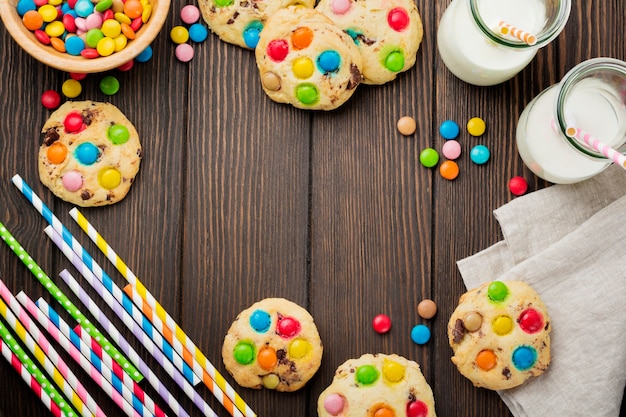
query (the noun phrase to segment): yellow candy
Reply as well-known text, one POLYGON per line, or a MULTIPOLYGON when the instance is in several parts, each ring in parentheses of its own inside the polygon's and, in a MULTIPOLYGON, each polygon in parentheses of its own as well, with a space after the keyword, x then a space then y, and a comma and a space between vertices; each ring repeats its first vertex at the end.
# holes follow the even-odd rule
POLYGON ((171 39, 174 43, 179 44, 185 43, 189 38, 189 33, 187 29, 185 27, 181 26, 176 26, 171 29, 170 34, 171 39))
POLYGON ((498 335, 502 336, 507 334, 511 332, 513 328, 513 320, 508 316, 502 315, 495 318, 492 323, 492 328, 494 332, 498 335))
POLYGON ((312 349, 311 344, 307 341, 303 339, 296 339, 291 342, 289 349, 289 356, 295 359, 300 359, 306 356, 312 349))
POLYGON ((277 375, 275 374, 267 374, 269 375, 265 375, 262 379, 262 382, 265 388, 270 389, 275 389, 279 383, 279 379, 277 375))
POLYGON ((122 12, 116 12, 114 15, 115 20, 119 22, 121 25, 121 23, 125 23, 129 25, 133 22, 132 21, 127 15, 122 12))
POLYGON ((98 41, 96 48, 100 56, 108 56, 114 53, 116 45, 114 40, 112 38, 108 37, 104 37, 98 41))
POLYGON ((45 32, 48 36, 57 38, 62 36, 65 31, 65 27, 61 21, 51 21, 45 28, 45 32))
POLYGON ((49 4, 55 6, 61 5, 63 2, 63 0, 49 0, 48 3, 49 4))
POLYGON ((401 364, 397 362, 391 360, 385 359, 384 361, 382 373, 386 381, 394 383, 399 382, 404 378, 405 374, 405 367, 401 364))
POLYGON ((82 91, 82 86, 79 81, 72 79, 67 79, 62 85, 62 92, 66 97, 70 98, 74 98, 80 95, 82 91))
POLYGON ((484 120, 478 117, 473 117, 468 121, 467 125, 467 129, 469 134, 476 137, 480 136, 484 133, 486 129, 486 125, 484 120))
POLYGON ((292 67, 292 70, 295 76, 301 79, 307 79, 312 75, 314 71, 314 67, 313 63, 310 58, 306 57, 300 57, 295 60, 292 67))
POLYGON ((105 168, 99 172, 98 176, 98 180, 100 184, 103 188, 111 190, 117 187, 121 182, 121 175, 119 171, 114 168, 105 168))
POLYGON ((53 5, 49 4, 45 4, 38 9, 38 13, 43 17, 44 22, 51 22, 55 20, 58 16, 58 12, 57 10, 53 5))
POLYGON ((144 8, 142 14, 141 18, 143 23, 149 22, 148 21, 151 15, 152 10, 152 6, 149 4, 147 4, 144 8))
POLYGON ((126 36, 122 34, 121 34, 113 39, 115 43, 115 52, 119 52, 120 51, 126 47, 128 41, 126 36))
POLYGON ((120 35, 121 31, 121 23, 113 19, 107 19, 102 23, 101 30, 103 34, 107 37, 111 38, 115 38, 120 35))

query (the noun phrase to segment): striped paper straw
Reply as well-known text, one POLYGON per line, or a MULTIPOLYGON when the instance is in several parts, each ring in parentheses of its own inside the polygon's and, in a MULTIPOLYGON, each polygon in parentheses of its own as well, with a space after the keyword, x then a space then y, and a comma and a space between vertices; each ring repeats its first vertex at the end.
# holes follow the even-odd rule
MULTIPOLYGON (((204 416, 211 417, 217 417, 217 415, 203 399, 172 364, 164 359, 160 351, 155 346, 151 346, 148 342, 146 348, 169 375, 202 412, 204 416)), ((63 270, 60 274, 61 277, 82 302, 94 316, 102 318, 101 325, 106 329, 110 324, 99 308, 67 270, 63 270)), ((153 378, 160 383, 157 377, 151 372, 145 372, 149 370, 143 362, 139 362, 140 368, 151 383, 153 378)), ((136 359, 140 361, 135 352, 125 352, 132 360, 136 359)), ((76 329, 76 333, 83 337, 80 325, 76 329)), ((131 319, 124 310, 124 314, 129 318, 122 319, 125 323, 131 319)), ((120 345, 121 349, 126 349, 128 345, 120 345)), ((96 285, 102 285, 99 281, 95 280, 96 285)), ((181 407, 179 411, 184 412, 181 407)))
POLYGON ((626 156, 617 150, 609 146, 587 132, 579 128, 576 128, 576 133, 575 137, 606 157, 608 159, 613 161, 617 165, 621 167, 626 169, 626 156))
POLYGON ((30 358, 13 338, 0 320, 0 349, 4 357, 20 375, 50 412, 56 417, 75 417, 76 415, 63 398, 30 358))
POLYGON ((153 344, 159 347, 167 359, 172 362, 177 369, 181 370, 184 377, 191 383, 197 382, 197 378, 193 371, 174 350, 170 344, 162 338, 160 334, 154 330, 152 325, 139 310, 135 309, 131 301, 112 280, 99 266, 74 238, 71 243, 64 240, 60 234, 49 225, 44 231, 76 268, 90 283, 98 292, 112 310, 121 318, 123 310, 127 310, 133 319, 127 325, 139 340, 148 340, 153 344), (98 281, 101 285, 96 287, 94 281, 98 281))
MULTIPOLYGON (((89 321, 71 302, 45 273, 34 261, 23 248, 7 230, 1 222, 0 225, 0 236, 22 261, 50 294, 60 303, 77 322, 82 324, 85 329, 91 336, 100 338, 101 343, 104 348, 116 355, 119 356, 118 361, 131 376, 136 381, 141 381, 142 375, 119 352, 89 321)), ((69 233, 48 208, 21 178, 17 174, 12 180, 25 197, 29 200, 42 216, 50 223, 54 223, 61 226, 68 233, 69 233)))
POLYGON ((512 36, 521 41, 527 44, 532 46, 532 45, 536 44, 536 38, 535 36, 512 25, 504 21, 499 21, 498 26, 502 35, 508 35, 512 36))
POLYGON ((24 320, 24 326, 8 308, 4 301, 0 300, 0 314, 14 331, 52 379, 66 396, 82 417, 106 416, 91 397, 69 368, 34 325, 26 313, 20 314, 20 319, 24 320), (26 328, 33 333, 32 337, 26 329, 26 328))
MULTIPOLYGON (((219 401, 228 409, 226 399, 224 393, 246 417, 257 417, 254 412, 235 391, 233 388, 211 363, 194 343, 167 312, 150 293, 141 282, 109 245, 99 233, 75 207, 70 212, 71 216, 125 278, 130 283, 141 299, 149 305, 154 313, 149 318, 153 324, 161 322, 157 328, 166 338, 171 335, 189 350, 201 368, 207 372, 218 387, 205 383, 219 401), (170 331, 163 330, 166 326, 170 331)), ((190 357, 180 352, 187 363, 192 362, 190 357)), ((234 416, 236 412, 229 409, 230 414, 234 416)))
MULTIPOLYGON (((135 381, 140 382, 143 377, 135 367, 125 358, 120 353, 89 321, 63 294, 43 271, 37 266, 14 238, 8 234, 7 238, 11 239, 23 253, 17 256, 24 256, 29 259, 33 266, 27 264, 23 258, 21 258, 46 289, 50 292, 77 322, 81 324, 90 335, 95 338, 99 338, 100 342, 104 348, 112 354, 135 381)), ((71 236, 71 234, 60 221, 37 195, 19 175, 15 175, 12 179, 12 181, 25 197, 42 216, 48 223, 59 229, 59 233, 64 235, 71 236)), ((2 234, 4 226, 0 223, 0 235, 6 241, 5 236, 2 234)))
POLYGON ((20 292, 16 297, 17 299, 32 316, 46 329, 48 333, 81 367, 116 404, 130 417, 135 417, 143 415, 149 417, 153 415, 152 413, 142 413, 143 407, 139 403, 137 407, 133 407, 133 401, 137 401, 132 395, 122 396, 119 379, 113 374, 113 379, 103 378, 106 371, 103 372, 100 360, 91 361, 81 353, 59 329, 46 316, 43 310, 40 310, 24 292, 20 292))

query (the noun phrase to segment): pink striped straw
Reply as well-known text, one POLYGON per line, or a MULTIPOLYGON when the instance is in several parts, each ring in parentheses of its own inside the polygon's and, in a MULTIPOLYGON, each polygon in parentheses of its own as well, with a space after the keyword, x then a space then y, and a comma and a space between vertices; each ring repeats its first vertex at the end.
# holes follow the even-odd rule
POLYGON ((0 280, 0 294, 20 318, 16 317, 2 300, 0 300, 0 313, 15 332, 67 397, 77 410, 84 417, 102 417, 106 416, 56 351, 34 324, 28 315, 0 280))
MULTIPOLYGON (((82 355, 80 351, 73 346, 69 339, 64 336, 54 325, 37 307, 32 301, 24 292, 21 292, 15 297, 24 307, 40 324, 50 335, 70 356, 98 385, 124 412, 128 417, 138 417, 142 415, 135 411, 128 398, 123 397, 114 387, 110 381, 104 378, 102 374, 88 359, 82 355)), ((149 417, 153 414, 144 414, 144 417, 149 417)))
POLYGON ((617 150, 607 145, 589 133, 577 127, 575 137, 606 157, 608 159, 613 161, 617 165, 625 169, 626 169, 626 156, 617 150))
POLYGON ((6 359, 17 372, 50 412, 56 417, 65 416, 57 402, 50 397, 37 380, 35 376, 29 373, 27 367, 13 351, 9 347, 9 346, 0 335, 0 350, 5 359, 6 359))
POLYGON ((502 35, 508 35, 512 36, 525 43, 531 46, 535 44, 537 40, 535 36, 512 25, 504 21, 499 21, 498 26, 502 35))

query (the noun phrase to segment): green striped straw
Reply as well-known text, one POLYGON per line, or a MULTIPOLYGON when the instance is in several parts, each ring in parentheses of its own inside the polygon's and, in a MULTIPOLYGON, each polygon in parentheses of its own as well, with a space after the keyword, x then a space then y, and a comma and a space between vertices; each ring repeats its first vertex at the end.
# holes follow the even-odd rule
POLYGON ((51 400, 55 401, 65 416, 70 417, 77 417, 77 413, 73 410, 63 396, 59 393, 55 387, 41 371, 34 362, 23 349, 5 326, 1 320, 0 322, 0 336, 13 353, 20 359, 23 365, 27 370, 35 379, 51 400))
POLYGON ((92 338, 96 339, 103 349, 119 363, 128 373, 134 380, 139 381, 142 377, 138 370, 112 345, 78 309, 69 299, 53 282, 31 257, 20 244, 11 234, 0 221, 0 237, 20 259, 25 264, 29 270, 47 290, 80 325, 92 338))

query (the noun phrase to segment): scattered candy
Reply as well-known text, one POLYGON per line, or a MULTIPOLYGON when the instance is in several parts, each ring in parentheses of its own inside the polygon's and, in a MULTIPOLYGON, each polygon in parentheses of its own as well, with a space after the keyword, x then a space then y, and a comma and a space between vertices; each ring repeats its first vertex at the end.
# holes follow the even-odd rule
POLYGON ((419 316, 425 319, 430 319, 436 315, 437 309, 437 305, 432 300, 428 299, 423 299, 418 305, 417 309, 419 316))
POLYGON ((69 98, 73 98, 77 97, 81 94, 82 90, 82 86, 79 81, 72 79, 67 79, 62 85, 62 92, 65 96, 69 98))
POLYGON ((485 164, 489 160, 490 156, 490 152, 488 148, 484 145, 477 145, 471 149, 470 153, 470 157, 473 162, 480 165, 485 164))
POLYGON ((110 96, 115 94, 119 91, 120 85, 118 79, 113 76, 109 75, 103 78, 100 82, 99 86, 101 91, 105 94, 110 96))
POLYGON ((486 125, 484 120, 478 117, 473 117, 468 121, 467 126, 467 130, 469 134, 475 137, 481 136, 485 132, 486 128, 486 125))
POLYGON ((189 38, 189 34, 188 30, 184 27, 179 25, 172 28, 170 32, 170 37, 173 42, 177 44, 182 44, 186 42, 189 38))
POLYGON ((153 56, 153 52, 151 46, 146 47, 135 59, 136 61, 141 63, 149 61, 152 57, 153 56))
POLYGON ((453 180, 458 177, 459 173, 459 168, 457 163, 451 160, 447 160, 441 164, 440 169, 440 175, 444 178, 448 180, 453 180))
POLYGON ((131 59, 131 60, 122 65, 117 68, 120 71, 125 72, 130 70, 134 67, 134 63, 135 61, 131 59))
POLYGON ((509 180, 508 186, 511 193, 517 196, 520 196, 526 193, 528 188, 528 183, 523 177, 519 176, 515 176, 509 180))
POLYGON ((70 72, 69 74, 70 78, 74 79, 75 80, 80 81, 86 78, 87 74, 85 73, 78 73, 70 72))
POLYGON ((192 46, 186 43, 182 43, 177 46, 175 50, 175 55, 178 60, 182 62, 188 62, 193 59, 194 55, 194 50, 192 46))
POLYGON ((372 322, 372 325, 374 329, 377 333, 381 333, 381 334, 389 332, 391 328, 391 321, 389 317, 387 315, 383 314, 379 314, 374 317, 374 318, 372 322))
POLYGON ((181 20, 185 23, 190 24, 190 25, 195 23, 199 20, 200 16, 200 10, 194 5, 185 5, 181 10, 180 14, 181 20))
POLYGON ((189 38, 194 42, 198 43, 202 42, 206 40, 208 36, 208 29, 203 25, 199 23, 195 23, 190 26, 189 31, 189 38))
POLYGON ((444 144, 442 148, 442 153, 444 157, 451 160, 455 160, 460 156, 461 152, 461 147, 458 141, 454 140, 447 140, 444 144))
POLYGON ((447 140, 455 139, 459 135, 460 131, 459 125, 455 121, 451 120, 446 120, 439 126, 439 131, 442 137, 447 140))
POLYGON ((420 324, 413 327, 411 331, 411 338, 414 343, 421 345, 427 343, 430 339, 431 333, 429 328, 426 325, 420 324))
POLYGON ((44 107, 51 110, 55 109, 59 106, 61 102, 61 98, 58 92, 51 90, 47 90, 42 94, 41 98, 41 102, 44 107))
POLYGON ((434 167, 438 163, 439 159, 439 154, 435 149, 431 148, 426 148, 421 151, 419 158, 422 165, 428 168, 434 167))
POLYGON ((397 122, 397 129, 402 135, 409 136, 416 132, 416 120, 409 116, 402 116, 397 122))

